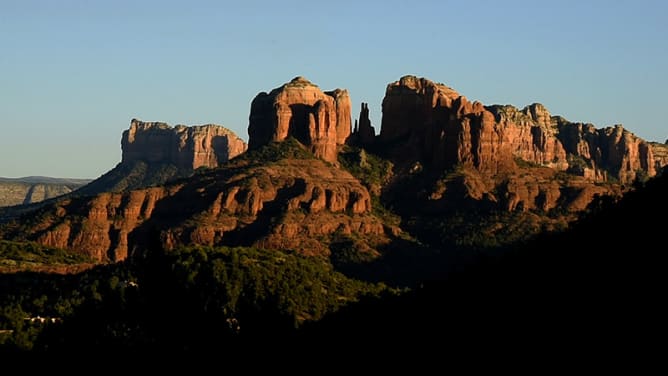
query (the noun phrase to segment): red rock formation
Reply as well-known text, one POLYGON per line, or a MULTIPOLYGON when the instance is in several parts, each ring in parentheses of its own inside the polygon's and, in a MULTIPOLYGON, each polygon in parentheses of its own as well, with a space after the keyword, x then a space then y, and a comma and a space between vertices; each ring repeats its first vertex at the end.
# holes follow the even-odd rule
POLYGON ((659 172, 666 166, 668 165, 668 140, 666 143, 662 144, 654 142, 650 143, 650 145, 655 161, 655 171, 659 172))
POLYGON ((124 260, 128 255, 128 235, 137 227, 152 215, 157 202, 176 192, 179 187, 167 188, 151 188, 124 193, 103 193, 91 199, 72 199, 58 202, 52 211, 54 215, 28 231, 34 233, 34 240, 41 244, 71 250, 88 255, 97 262, 124 260))
POLYGON ((36 224, 25 228, 19 236, 46 245, 70 250, 88 255, 98 262, 119 261, 128 257, 133 248, 145 249, 154 229, 159 229, 160 240, 166 248, 189 244, 214 245, 251 245, 274 248, 299 250, 306 254, 322 254, 328 252, 326 245, 313 239, 326 237, 336 232, 383 235, 385 230, 383 223, 371 214, 371 198, 366 188, 348 173, 317 159, 294 159, 247 168, 249 161, 240 160, 233 162, 237 168, 217 170, 207 174, 196 175, 188 181, 164 187, 147 188, 124 193, 103 193, 91 198, 75 198, 58 202, 41 218, 35 220, 36 224))
POLYGON ((460 164, 486 172, 495 173, 513 168, 512 143, 506 131, 496 123, 493 114, 485 109, 481 103, 469 101, 451 88, 425 79, 412 76, 405 76, 398 81, 388 85, 383 103, 383 116, 380 137, 381 141, 388 143, 405 142, 407 147, 402 153, 404 157, 412 158, 430 163, 435 169, 450 168, 460 164))
POLYGON ((331 162, 336 162, 337 146, 344 144, 351 132, 351 106, 348 91, 339 89, 324 93, 315 85, 302 77, 297 77, 288 83, 267 93, 261 93, 256 96, 251 105, 251 111, 249 119, 249 148, 255 149, 274 141, 282 141, 291 136, 295 138, 308 147, 316 156, 331 162))
POLYGON ((369 111, 367 103, 361 103, 361 108, 359 118, 359 122, 356 122, 354 136, 359 144, 364 146, 369 145, 373 143, 375 138, 375 130, 370 121, 369 116, 369 111))
MULTIPOLYGON (((485 106, 469 101, 451 88, 409 75, 389 85, 383 104, 383 121, 380 136, 374 139, 395 158, 397 168, 391 185, 373 190, 407 207, 408 214, 443 214, 456 203, 462 208, 494 208, 524 213, 552 221, 546 214, 582 211, 596 194, 620 194, 622 188, 616 184, 596 185, 593 181, 616 177, 623 183, 633 181, 639 172, 652 176, 656 171, 655 150, 666 151, 667 147, 650 145, 619 126, 597 130, 591 125, 576 124, 551 115, 540 103, 519 110, 511 106, 485 106), (579 176, 560 171, 577 172, 579 176)), ((327 243, 335 233, 378 237, 397 232, 371 213, 371 197, 366 187, 349 173, 304 153, 298 143, 284 142, 272 147, 297 147, 268 153, 247 154, 230 162, 229 168, 218 169, 161 187, 140 189, 123 193, 103 193, 91 198, 73 198, 55 203, 25 226, 9 227, 13 237, 85 253, 100 262, 123 260, 135 249, 147 249, 147 243, 157 239, 167 248, 190 244, 215 245, 242 245, 297 250, 305 254, 328 254, 327 243), (263 155, 290 155, 295 157, 262 162, 263 155)), ((293 136, 322 159, 335 162, 337 149, 350 135, 350 100, 344 90, 325 93, 301 77, 268 93, 260 93, 253 101, 249 123, 250 147, 254 149, 293 136)), ((221 159, 214 140, 227 134, 205 126, 190 131, 183 127, 169 128, 166 124, 134 122, 123 138, 124 162, 136 160, 151 162, 168 161, 189 170, 221 159)), ((363 104, 357 133, 364 129, 374 132, 368 121, 368 107, 363 104)))
POLYGON ((186 126, 180 125, 171 128, 167 123, 153 122, 143 122, 133 118, 130 128, 123 133, 122 142, 122 162, 144 161, 151 163, 172 163, 179 169, 192 170, 202 167, 215 167, 244 152, 248 146, 231 131, 219 125, 186 126))
POLYGON ((536 227, 534 231, 540 231, 541 223, 548 226, 574 218, 573 213, 583 210, 598 195, 620 195, 624 188, 619 184, 594 184, 601 181, 631 183, 638 177, 653 176, 656 172, 655 150, 662 149, 643 141, 621 127, 598 129, 591 125, 575 124, 557 116, 551 116, 545 107, 536 103, 519 110, 512 106, 484 106, 477 102, 471 102, 447 86, 410 75, 388 85, 383 104, 382 126, 376 149, 383 150, 392 158, 399 170, 398 182, 388 189, 394 205, 412 216, 424 213, 435 216, 481 208, 525 213, 536 227), (556 216, 545 216, 549 212, 560 214, 556 216))
POLYGON ((325 92, 327 95, 334 98, 336 111, 336 117, 337 145, 344 145, 351 132, 351 101, 347 90, 336 89, 332 91, 325 92))
POLYGON ((562 118, 551 115, 543 105, 535 103, 520 110, 510 105, 485 107, 478 102, 471 102, 449 87, 421 78, 406 76, 388 85, 383 103, 383 116, 380 140, 397 148, 397 157, 412 163, 417 161, 427 164, 436 169, 448 169, 461 164, 489 174, 508 173, 516 168, 515 159, 559 170, 569 170, 591 180, 604 181, 613 178, 623 183, 629 183, 635 180, 638 173, 651 177, 656 174, 656 166, 662 164, 654 159, 653 152, 656 148, 619 126, 597 129, 590 125, 571 123, 562 118))
POLYGON ((512 143, 513 155, 525 161, 561 170, 567 170, 568 164, 566 153, 561 143, 556 136, 558 132, 556 123, 552 121, 550 114, 544 106, 538 103, 534 103, 521 110, 509 105, 502 106, 496 105, 486 107, 489 111, 493 113, 499 125, 506 130, 512 143))
POLYGON ((582 177, 565 174, 548 167, 535 166, 528 168, 519 168, 515 171, 504 174, 503 179, 497 179, 473 169, 460 168, 437 180, 429 190, 424 203, 427 212, 437 213, 442 212, 444 208, 454 205, 462 207, 493 207, 510 212, 517 211, 521 212, 536 211, 546 213, 553 209, 561 209, 564 215, 584 210, 593 199, 595 195, 621 195, 621 187, 613 185, 597 185, 582 177))
POLYGON ((611 177, 622 183, 632 183, 638 175, 654 176, 657 172, 657 166, 662 164, 654 159, 653 148, 650 144, 626 130, 620 125, 599 129, 590 124, 572 123, 567 122, 560 125, 558 136, 568 153, 574 157, 570 162, 572 169, 576 169, 584 176, 599 181, 606 181, 611 177))

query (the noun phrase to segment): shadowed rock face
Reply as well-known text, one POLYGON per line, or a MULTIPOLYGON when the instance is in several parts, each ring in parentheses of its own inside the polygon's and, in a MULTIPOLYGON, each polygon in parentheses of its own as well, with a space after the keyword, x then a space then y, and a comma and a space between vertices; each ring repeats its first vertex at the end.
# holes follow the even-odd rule
POLYGON ((662 144, 654 142, 650 143, 650 144, 655 161, 655 168, 657 172, 661 170, 662 167, 668 165, 668 139, 666 143, 662 144))
POLYGON ((155 122, 143 122, 133 118, 130 128, 123 133, 122 142, 122 162, 144 161, 150 163, 167 163, 174 164, 178 169, 194 170, 200 167, 215 167, 242 153, 247 149, 247 145, 231 131, 221 126, 215 125, 188 126, 179 125, 172 127, 165 123, 155 122))
POLYGON ((318 157, 331 162, 336 162, 337 146, 345 143, 351 132, 351 105, 350 98, 346 90, 337 89, 329 92, 322 92, 318 87, 302 77, 297 77, 288 83, 267 93, 261 93, 256 96, 251 105, 251 111, 249 119, 249 149, 255 149, 274 141, 282 141, 292 136, 306 146, 318 157))
POLYGON ((381 142, 392 144, 405 143, 404 156, 430 165, 437 169, 451 168, 457 164, 491 173, 512 168, 514 164, 512 154, 511 143, 506 132, 498 127, 492 113, 486 110, 480 102, 471 102, 449 87, 425 79, 412 76, 406 76, 397 81, 388 85, 383 103, 383 115, 380 136, 381 142))
POLYGON ((597 129, 591 124, 572 123, 558 116, 552 116, 543 105, 535 103, 520 110, 510 105, 483 106, 480 102, 471 102, 451 88, 423 78, 406 76, 388 85, 383 103, 383 116, 380 140, 388 145, 400 145, 402 158, 427 164, 437 169, 447 169, 459 165, 474 168, 480 172, 494 174, 511 171, 516 168, 516 159, 558 170, 567 170, 594 181, 618 180, 622 183, 632 183, 640 173, 649 176, 655 176, 658 164, 653 155, 658 146, 653 146, 619 126, 597 129))
POLYGON ((356 121, 353 135, 355 139, 354 141, 360 145, 367 146, 373 144, 375 139, 375 130, 371 123, 369 116, 369 109, 367 103, 361 103, 361 107, 359 117, 359 121, 356 121))
POLYGON ((54 204, 34 227, 27 229, 27 233, 21 235, 42 244, 67 249, 89 256, 96 262, 121 261, 128 256, 128 235, 146 219, 151 217, 157 203, 174 192, 174 188, 169 189, 160 187, 132 191, 125 193, 103 193, 91 198, 75 198, 62 200, 54 204))
MULTIPOLYGON (((617 179, 622 183, 632 183, 639 174, 643 173, 650 177, 657 174, 657 162, 655 161, 651 145, 625 129, 620 125, 598 129, 591 124, 573 123, 564 123, 559 126, 560 131, 557 136, 561 141, 569 154, 586 163, 580 168, 583 176, 599 181, 605 181, 611 178, 617 179)), ((572 168, 579 168, 573 164, 572 168)))

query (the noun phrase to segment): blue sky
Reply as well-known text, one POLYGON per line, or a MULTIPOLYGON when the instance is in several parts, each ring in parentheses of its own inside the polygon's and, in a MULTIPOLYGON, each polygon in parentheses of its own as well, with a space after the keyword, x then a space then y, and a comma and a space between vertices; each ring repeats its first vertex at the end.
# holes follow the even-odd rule
POLYGON ((446 1, 238 1, 69 1, 0 0, 0 176, 13 177, 35 175, 96 178, 120 162, 120 137, 132 118, 176 124, 220 123, 247 139, 248 114, 252 98, 301 74, 328 91, 339 86, 350 90, 356 118, 360 101, 369 102, 373 124, 379 130, 382 98, 387 84, 409 73, 447 84, 472 100, 521 106, 534 102, 544 103, 551 112, 575 121, 591 122, 600 127, 620 123, 641 137, 662 142, 668 137, 668 122, 663 112, 668 98, 668 1, 446 1))

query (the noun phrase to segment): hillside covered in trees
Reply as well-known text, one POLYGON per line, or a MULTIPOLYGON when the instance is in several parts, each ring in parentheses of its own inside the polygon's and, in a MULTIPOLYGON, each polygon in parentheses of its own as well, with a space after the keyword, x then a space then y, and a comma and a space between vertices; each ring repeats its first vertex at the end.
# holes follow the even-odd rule
POLYGON ((1 320, 3 351, 33 350, 38 352, 105 349, 109 351, 195 351, 254 346, 284 343, 304 350, 317 343, 344 341, 354 348, 396 349, 410 342, 413 351, 437 341, 442 348, 468 346, 488 350, 502 345, 510 338, 523 349, 567 343, 574 352, 593 346, 619 350, 654 342, 640 339, 659 337, 658 329, 666 313, 661 300, 663 285, 661 234, 664 224, 647 215, 647 211, 665 212, 668 208, 668 175, 664 174, 618 200, 599 199, 582 218, 562 233, 547 234, 491 254, 483 254, 465 268, 442 275, 442 279, 428 281, 408 291, 352 279, 334 270, 327 261, 283 252, 240 248, 189 247, 167 252, 156 250, 144 259, 97 267, 76 275, 21 273, 0 275, 3 306, 1 320))

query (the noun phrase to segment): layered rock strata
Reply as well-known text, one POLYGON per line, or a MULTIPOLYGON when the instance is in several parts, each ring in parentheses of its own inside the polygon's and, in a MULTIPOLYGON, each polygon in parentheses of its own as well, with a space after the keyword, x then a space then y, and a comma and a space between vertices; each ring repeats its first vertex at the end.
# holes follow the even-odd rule
POLYGON ((130 256, 134 249, 147 249, 152 242, 159 241, 166 250, 181 245, 243 245, 297 250, 305 254, 325 254, 329 251, 318 239, 336 233, 343 234, 382 235, 386 230, 382 222, 371 214, 371 198, 366 188, 348 173, 317 159, 284 160, 274 164, 249 167, 243 160, 228 169, 214 171, 172 185, 134 190, 123 193, 103 193, 91 198, 74 198, 61 201, 34 218, 32 225, 7 236, 86 254, 98 262, 120 261, 130 256))
POLYGON ((347 90, 338 89, 328 92, 323 92, 314 84, 302 77, 297 77, 288 83, 267 93, 263 92, 257 95, 252 102, 248 128, 250 149, 256 149, 271 142, 283 141, 289 137, 293 137, 306 146, 318 157, 330 162, 336 162, 338 145, 343 145, 351 133, 351 103, 347 90))
POLYGON ((535 103, 520 110, 510 105, 483 106, 480 102, 472 102, 451 88, 423 78, 406 76, 388 85, 383 103, 383 116, 380 140, 391 145, 400 144, 404 151, 403 155, 439 169, 447 169, 460 165, 470 167, 484 173, 497 174, 514 170, 518 160, 559 170, 566 170, 594 181, 618 181, 622 183, 632 183, 639 174, 650 176, 656 175, 658 164, 652 153, 656 148, 619 126, 597 129, 592 124, 573 123, 557 116, 552 116, 543 105, 535 103))
POLYGON ((123 132, 122 141, 122 162, 144 161, 150 163, 167 163, 175 165, 178 169, 194 170, 200 167, 215 167, 244 152, 247 148, 247 144, 227 128, 212 124, 196 126, 189 126, 179 125, 172 127, 165 123, 157 122, 143 122, 133 118, 129 129, 123 132))

